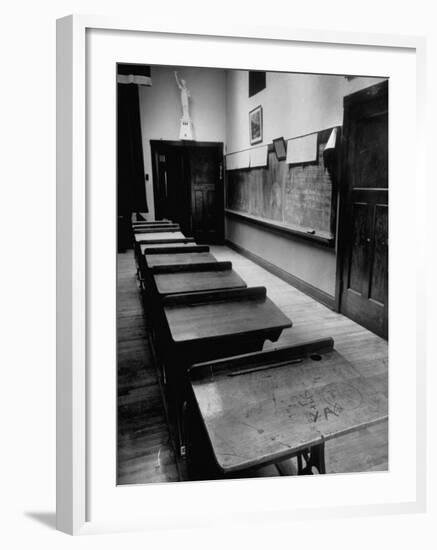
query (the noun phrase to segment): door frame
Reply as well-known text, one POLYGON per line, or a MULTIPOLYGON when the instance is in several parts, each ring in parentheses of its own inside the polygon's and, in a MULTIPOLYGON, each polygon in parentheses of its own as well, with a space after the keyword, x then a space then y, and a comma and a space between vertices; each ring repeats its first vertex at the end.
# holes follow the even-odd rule
MULTIPOLYGON (((343 269, 346 258, 347 244, 347 211, 349 206, 348 201, 349 194, 348 179, 347 152, 347 141, 349 134, 349 128, 345 121, 345 116, 346 110, 353 106, 366 103, 382 97, 388 94, 388 80, 386 80, 344 97, 343 104, 343 130, 341 134, 341 174, 338 195, 338 212, 337 235, 336 266, 336 279, 334 305, 335 305, 335 311, 341 313, 341 298, 343 287, 343 269)), ((390 185, 389 180, 388 189, 390 185)))
MULTIPOLYGON (((222 176, 220 180, 220 187, 218 190, 222 199, 223 207, 223 217, 224 215, 224 207, 225 203, 224 190, 224 170, 223 166, 224 150, 224 142, 202 141, 174 140, 156 140, 154 139, 150 141, 153 186, 155 219, 156 217, 156 199, 159 195, 158 190, 158 177, 157 168, 155 164, 155 152, 159 152, 160 147, 170 147, 183 149, 196 148, 216 148, 222 163, 222 176)), ((190 187, 188 190, 191 198, 192 191, 190 182, 184 180, 184 184, 190 187)), ((190 217, 191 219, 192 207, 192 200, 190 200, 190 217)))

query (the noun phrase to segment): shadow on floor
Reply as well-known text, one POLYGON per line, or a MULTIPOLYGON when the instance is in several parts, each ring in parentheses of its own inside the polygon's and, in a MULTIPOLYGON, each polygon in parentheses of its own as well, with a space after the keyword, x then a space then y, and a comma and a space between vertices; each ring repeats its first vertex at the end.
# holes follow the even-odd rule
POLYGON ((56 529, 56 512, 25 512, 25 516, 38 522, 52 529, 56 529))

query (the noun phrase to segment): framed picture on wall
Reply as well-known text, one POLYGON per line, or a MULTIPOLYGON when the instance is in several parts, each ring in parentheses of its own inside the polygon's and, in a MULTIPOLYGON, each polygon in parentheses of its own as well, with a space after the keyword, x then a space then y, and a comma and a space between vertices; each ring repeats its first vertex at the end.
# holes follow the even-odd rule
POLYGON ((263 142, 263 117, 262 106, 258 106, 249 112, 249 120, 250 142, 251 145, 263 142))

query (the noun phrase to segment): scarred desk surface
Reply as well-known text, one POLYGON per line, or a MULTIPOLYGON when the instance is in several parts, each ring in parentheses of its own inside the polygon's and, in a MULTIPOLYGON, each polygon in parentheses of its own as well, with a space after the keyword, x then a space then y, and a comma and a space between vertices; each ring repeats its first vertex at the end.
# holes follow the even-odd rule
POLYGON ((191 368, 189 374, 195 398, 217 462, 224 474, 283 460, 294 455, 301 450, 352 431, 386 420, 388 416, 387 375, 361 376, 333 347, 332 338, 309 344, 250 354, 233 359, 225 359, 201 364, 191 368))

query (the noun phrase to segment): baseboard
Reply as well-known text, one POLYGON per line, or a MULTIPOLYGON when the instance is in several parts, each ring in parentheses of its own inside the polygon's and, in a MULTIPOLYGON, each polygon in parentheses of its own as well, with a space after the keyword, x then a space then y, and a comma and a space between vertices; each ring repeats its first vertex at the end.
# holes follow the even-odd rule
POLYGON ((302 280, 259 256, 228 240, 226 240, 226 245, 232 249, 239 253, 278 277, 322 304, 335 311, 335 300, 333 296, 302 280))

